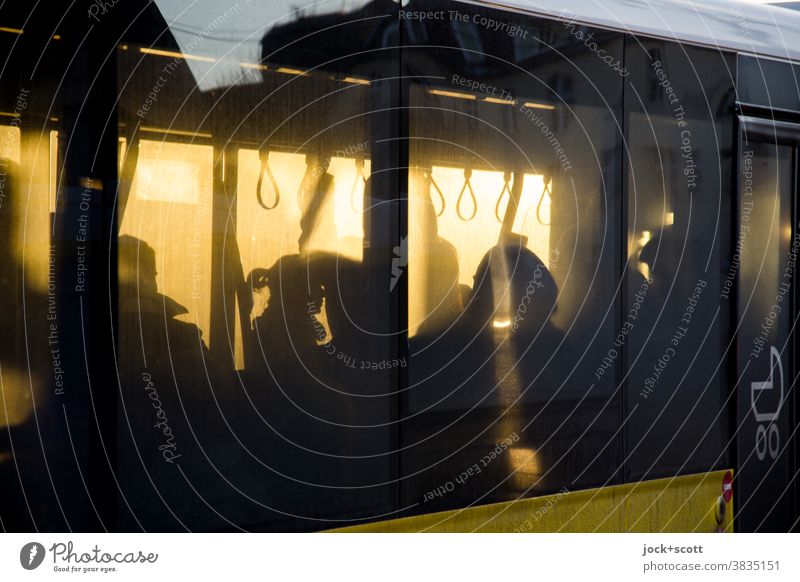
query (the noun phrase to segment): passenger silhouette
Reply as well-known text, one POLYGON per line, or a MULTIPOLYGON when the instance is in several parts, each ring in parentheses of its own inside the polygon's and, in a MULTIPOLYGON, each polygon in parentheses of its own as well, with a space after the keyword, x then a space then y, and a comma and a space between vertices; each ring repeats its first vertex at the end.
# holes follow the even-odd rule
POLYGON ((466 323, 475 339, 475 345, 484 363, 491 352, 491 365, 484 366, 481 371, 484 383, 497 388, 490 400, 504 406, 516 401, 541 400, 545 393, 553 389, 553 374, 542 375, 545 366, 554 366, 551 357, 563 340, 563 335, 552 323, 551 319, 556 310, 558 291, 554 280, 548 269, 537 255, 520 244, 497 245, 485 255, 478 267, 474 279, 474 291, 465 314, 466 323))
POLYGON ((300 255, 287 255, 278 260, 275 264, 265 271, 252 274, 250 278, 261 282, 268 290, 267 304, 260 315, 254 319, 255 341, 257 352, 253 359, 260 360, 276 379, 286 381, 303 373, 304 367, 316 368, 318 361, 318 346, 327 338, 328 332, 318 317, 322 309, 324 297, 323 286, 309 273, 307 261, 300 255))
POLYGON ((326 438, 324 426, 313 417, 334 420, 337 415, 330 405, 330 391, 326 386, 335 372, 335 361, 326 352, 325 343, 331 340, 330 325, 323 316, 326 306, 325 291, 318 268, 305 255, 289 255, 281 258, 265 272, 264 279, 269 291, 268 303, 262 314, 254 320, 258 366, 250 369, 260 370, 252 380, 254 385, 261 384, 261 406, 276 429, 288 439, 308 448, 326 448, 330 443, 326 438))
POLYGON ((135 530, 143 526, 146 530, 178 531, 184 528, 208 530, 221 527, 220 520, 200 498, 212 505, 216 497, 225 493, 224 485, 215 474, 214 465, 230 461, 235 452, 223 438, 227 432, 221 422, 217 404, 225 395, 228 378, 209 352, 197 326, 175 319, 188 310, 157 289, 156 253, 147 243, 132 236, 122 235, 118 243, 119 312, 118 366, 121 390, 118 440, 119 474, 125 502, 120 501, 120 523, 123 530, 135 530))
POLYGON ((435 336, 451 327, 456 321, 463 311, 464 305, 464 299, 462 295, 462 288, 459 284, 459 270, 458 255, 455 247, 449 242, 437 236, 428 246, 425 252, 428 260, 426 273, 424 277, 425 285, 423 300, 425 317, 416 334, 423 338, 435 336))
MULTIPOLYGON (((459 352, 464 349, 463 340, 467 335, 465 321, 460 319, 464 310, 464 291, 459 282, 459 269, 457 252, 451 243, 437 236, 424 251, 428 258, 425 272, 421 275, 425 285, 421 297, 409 297, 410 301, 422 301, 425 318, 409 344, 409 378, 411 387, 407 400, 410 410, 415 411, 431 406, 455 386, 454 367, 460 367, 457 363, 461 356, 459 352)), ((467 288, 467 296, 472 292, 467 288)))
POLYGON ((358 329, 364 308, 364 285, 361 266, 356 262, 328 252, 284 256, 265 272, 252 274, 250 280, 265 282, 270 293, 266 308, 254 321, 256 342, 263 365, 259 374, 249 374, 259 408, 270 427, 263 427, 264 458, 277 474, 265 476, 270 484, 270 497, 286 510, 303 513, 309 495, 332 504, 346 503, 347 497, 357 496, 359 491, 340 488, 372 480, 371 473, 364 466, 374 461, 347 458, 374 451, 376 444, 357 425, 379 423, 372 419, 370 407, 386 405, 386 400, 358 398, 359 392, 386 391, 386 386, 376 381, 367 382, 360 364, 374 351, 372 338, 358 329), (303 486, 302 481, 335 486, 340 489, 316 487, 311 492, 303 486), (292 479, 280 479, 277 473, 289 474, 292 479))
MULTIPOLYGON (((551 319, 556 310, 557 286, 547 267, 533 252, 520 245, 497 245, 485 254, 474 275, 474 289, 463 314, 451 337, 436 343, 439 347, 432 350, 418 350, 431 353, 413 361, 419 371, 412 374, 415 379, 425 380, 424 373, 430 372, 429 386, 415 390, 421 398, 416 404, 422 406, 444 398, 437 406, 449 408, 467 408, 481 402, 483 406, 507 401, 503 393, 528 394, 529 385, 539 374, 563 339, 563 335, 552 323, 551 319)), ((531 398, 538 398, 543 390, 532 386, 531 398)))
MULTIPOLYGON (((329 254, 318 254, 310 258, 310 270, 319 276, 325 291, 325 314, 330 334, 330 342, 320 347, 326 359, 327 366, 320 377, 324 382, 324 387, 316 390, 319 403, 325 410, 325 417, 339 425, 319 427, 320 433, 325 435, 329 448, 335 448, 338 454, 345 456, 377 456, 367 459, 337 459, 330 469, 333 475, 327 478, 343 485, 369 484, 384 478, 383 466, 378 459, 385 450, 385 441, 388 431, 384 428, 362 428, 389 423, 394 419, 395 408, 391 406, 391 378, 396 376, 398 369, 396 359, 391 365, 389 355, 385 351, 388 341, 377 341, 372 333, 375 315, 369 309, 377 303, 373 298, 367 270, 362 263, 341 256, 329 254)), ((354 489, 343 495, 358 499, 358 489, 354 489)))
POLYGON ((558 290, 554 280, 547 267, 537 255, 523 245, 497 245, 483 257, 476 271, 472 297, 467 311, 472 324, 483 329, 508 330, 511 335, 523 335, 538 331, 543 326, 549 325, 550 319, 555 312, 558 290))
POLYGON ((171 298, 158 292, 155 250, 145 242, 129 235, 119 236, 118 247, 119 311, 120 321, 120 352, 126 356, 119 361, 124 375, 135 370, 158 366, 176 356, 186 353, 207 355, 207 349, 200 330, 195 325, 175 319, 190 312, 186 308, 171 298))
MULTIPOLYGON (((527 441, 522 429, 536 412, 552 397, 559 384, 558 362, 552 357, 564 340, 564 335, 550 322, 556 307, 558 291, 555 281, 544 263, 531 251, 520 244, 500 244, 486 253, 476 270, 472 295, 453 333, 442 337, 447 340, 433 343, 418 351, 412 361, 409 407, 413 417, 405 436, 407 445, 424 440, 425 447, 410 447, 405 459, 410 472, 423 470, 433 463, 437 465, 434 474, 449 472, 457 475, 493 450, 497 443, 514 436, 521 446, 527 441), (423 448, 425 455, 414 452, 423 448)), ((516 467, 509 456, 486 467, 465 484, 467 496, 488 495, 483 501, 500 500, 492 497, 492 489, 516 467)), ((432 486, 422 477, 409 483, 410 490, 420 487, 408 502, 432 486)), ((442 504, 430 509, 444 509, 448 504, 442 504)))

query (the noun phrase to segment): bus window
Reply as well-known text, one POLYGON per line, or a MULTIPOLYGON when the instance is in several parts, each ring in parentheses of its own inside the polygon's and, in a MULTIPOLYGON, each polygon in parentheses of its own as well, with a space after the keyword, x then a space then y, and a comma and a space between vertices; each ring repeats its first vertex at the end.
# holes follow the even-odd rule
MULTIPOLYGON (((274 167, 275 184, 262 185, 263 194, 275 197, 277 187, 279 200, 274 209, 266 210, 257 202, 256 189, 262 165, 258 151, 241 149, 239 153, 237 232, 243 265, 248 272, 257 266, 273 265, 282 255, 300 253, 302 207, 309 202, 300 196, 301 184, 308 170, 306 156, 295 153, 271 153, 268 163, 274 167)), ((363 160, 360 169, 354 159, 333 157, 325 169, 334 179, 334 194, 325 203, 319 214, 331 218, 331 225, 319 220, 302 252, 328 251, 361 262, 363 251, 363 203, 365 182, 369 175, 370 163, 363 160)))
POLYGON ((795 258, 800 247, 800 237, 792 223, 797 151, 791 142, 776 143, 776 132, 767 121, 762 123, 760 136, 754 130, 759 126, 743 120, 740 164, 739 223, 740 272, 738 284, 737 310, 740 326, 737 341, 737 376, 741 378, 738 399, 737 427, 738 487, 740 498, 738 528, 745 531, 789 531, 792 526, 792 500, 785 486, 794 478, 791 441, 792 427, 792 390, 795 385, 792 376, 792 331, 794 315, 791 305, 791 288, 795 274, 795 258), (770 501, 764 510, 750 515, 745 509, 756 504, 759 494, 770 501))
MULTIPOLYGON (((467 17, 451 21, 432 31, 441 47, 407 48, 404 59, 416 73, 442 79, 430 84, 409 80, 409 277, 408 282, 409 384, 404 396, 408 418, 404 432, 403 466, 410 476, 404 483, 404 504, 421 503, 426 512, 476 502, 487 503, 569 487, 614 481, 621 447, 615 432, 619 422, 618 358, 608 357, 616 336, 620 199, 621 138, 617 122, 621 114, 622 78, 612 67, 599 66, 594 55, 580 49, 564 23, 546 23, 503 12, 493 16, 521 33, 514 38, 488 33, 467 17), (426 496, 445 475, 459 475, 482 458, 493 459, 468 485, 439 500, 426 496), (552 46, 568 51, 568 60, 552 46)), ((607 53, 621 63, 623 45, 620 35, 588 30, 607 53)), ((427 10, 456 8, 464 15, 468 5, 434 2, 427 10)))
POLYGON ((162 140, 139 140, 136 169, 129 197, 120 224, 120 236, 131 236, 147 244, 155 253, 156 283, 159 292, 172 299, 183 308, 177 319, 197 325, 207 339, 210 329, 210 285, 212 182, 212 146, 171 142, 166 138, 162 140))
MULTIPOLYGON (((201 1, 190 15, 174 0, 159 0, 148 5, 163 27, 133 32, 148 39, 126 40, 118 45, 120 191, 118 204, 119 368, 118 466, 125 500, 117 505, 122 528, 215 530, 228 527, 322 529, 340 520, 386 515, 397 504, 395 447, 397 338, 387 333, 392 316, 387 285, 391 250, 372 223, 378 198, 387 201, 397 196, 382 184, 372 192, 377 119, 396 119, 374 96, 396 98, 390 82, 374 87, 374 77, 396 78, 394 54, 382 53, 380 62, 317 50, 337 38, 378 43, 383 51, 395 36, 383 30, 389 18, 375 18, 375 11, 391 13, 398 7, 392 2, 376 7, 364 0, 322 3, 312 18, 285 2, 247 3, 201 1), (217 40, 224 31, 253 31, 254 26, 264 28, 230 45, 217 40), (152 430, 153 401, 169 422, 169 434, 152 430), (330 21, 330 25, 307 27, 309 18, 330 21)), ((384 154, 381 165, 396 172, 396 160, 384 154)))
POLYGON ((649 479, 726 467, 725 404, 727 390, 724 341, 729 319, 722 267, 730 233, 730 159, 720 156, 721 144, 730 143, 734 119, 729 83, 730 57, 711 51, 654 42, 629 47, 628 63, 630 87, 626 95, 627 141, 629 147, 626 297, 623 322, 627 329, 625 344, 628 388, 625 407, 631 416, 625 428, 630 447, 625 475, 628 480, 649 479), (692 67, 698 75, 685 76, 685 67, 692 67), (676 431, 675 419, 686 419, 676 431))
MULTIPOLYGON (((270 152, 266 159, 256 150, 240 149, 238 153, 237 208, 237 237, 244 273, 249 273, 275 265, 282 257, 301 253, 301 241, 303 241, 303 253, 327 252, 357 262, 362 262, 364 238, 363 217, 365 187, 370 171, 370 161, 360 158, 332 157, 329 161, 318 162, 310 168, 306 156, 298 153, 270 152), (310 176, 322 173, 332 175, 334 185, 332 195, 324 203, 319 212, 321 219, 315 224, 307 241, 303 240, 302 215, 312 199, 303 200, 301 183, 310 176), (260 176, 262 184, 261 203, 256 193, 260 176)), ((236 368, 245 370, 241 323, 240 306, 237 301, 235 349, 236 368)), ((263 289, 255 292, 254 304, 250 314, 251 320, 262 314, 269 298, 269 289, 263 289)), ((323 327, 329 330, 326 314, 323 313, 323 327)), ((326 343, 334 338, 326 336, 326 343)))
MULTIPOLYGON (((503 172, 434 166, 429 172, 425 172, 410 181, 412 187, 409 202, 411 209, 409 247, 409 337, 417 336, 423 323, 441 319, 436 311, 447 311, 446 298, 450 286, 437 292, 437 283, 428 279, 435 268, 436 258, 426 253, 425 231, 431 228, 428 222, 431 196, 438 206, 436 224, 438 236, 447 241, 470 240, 470 245, 462 245, 457 255, 458 285, 469 287, 474 283, 472 278, 485 252, 495 244, 501 235, 502 221, 497 217, 503 217, 506 213, 511 186, 503 172), (474 202, 461 196, 461 191, 465 187, 477 193, 474 202), (463 220, 464 212, 475 215, 469 221, 463 220), (469 180, 465 179, 465 172, 470 174, 469 180)), ((543 260, 547 267, 551 267, 550 238, 550 179, 546 187, 543 175, 526 173, 512 231, 526 238, 528 248, 543 260)))

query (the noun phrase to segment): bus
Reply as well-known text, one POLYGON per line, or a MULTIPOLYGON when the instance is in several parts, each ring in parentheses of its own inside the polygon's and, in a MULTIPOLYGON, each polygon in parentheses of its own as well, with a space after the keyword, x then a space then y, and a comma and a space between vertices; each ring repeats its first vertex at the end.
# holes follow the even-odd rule
POLYGON ((547 0, 322 0, 301 6, 288 0, 5 3, 0 10, 0 222, 3 314, 0 359, 0 524, 5 531, 788 532, 798 530, 797 268, 800 129, 800 12, 736 0, 563 2, 547 0))

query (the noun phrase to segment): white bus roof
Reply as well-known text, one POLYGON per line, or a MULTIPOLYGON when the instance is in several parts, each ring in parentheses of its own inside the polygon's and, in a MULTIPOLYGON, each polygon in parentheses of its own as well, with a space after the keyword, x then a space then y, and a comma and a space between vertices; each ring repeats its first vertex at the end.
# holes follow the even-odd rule
POLYGON ((474 4, 511 8, 537 15, 573 19, 582 24, 664 39, 740 52, 791 60, 800 61, 800 11, 743 0, 504 0, 482 1, 467 0, 474 4))

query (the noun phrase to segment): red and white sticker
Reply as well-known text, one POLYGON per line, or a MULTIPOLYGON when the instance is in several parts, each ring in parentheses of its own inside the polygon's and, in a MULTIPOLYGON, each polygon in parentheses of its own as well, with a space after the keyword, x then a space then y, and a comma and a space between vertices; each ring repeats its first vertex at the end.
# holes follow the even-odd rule
POLYGON ((732 474, 729 470, 724 476, 722 486, 722 494, 725 502, 728 503, 732 500, 733 488, 732 484, 733 478, 732 474))

